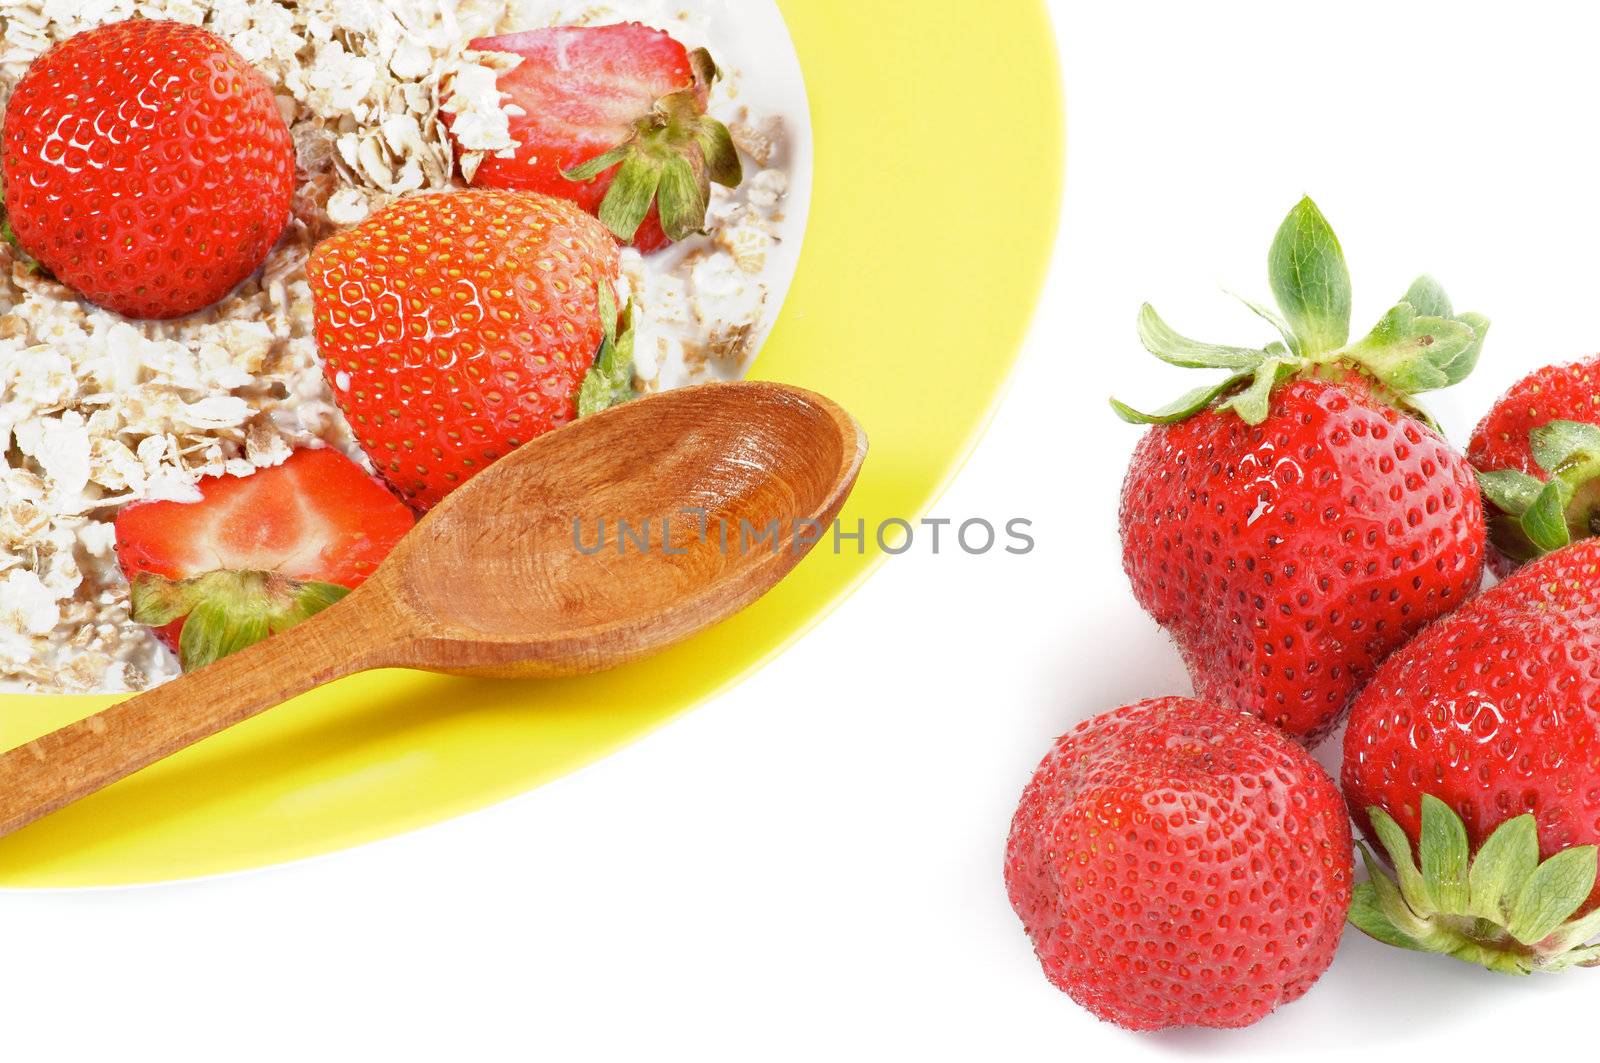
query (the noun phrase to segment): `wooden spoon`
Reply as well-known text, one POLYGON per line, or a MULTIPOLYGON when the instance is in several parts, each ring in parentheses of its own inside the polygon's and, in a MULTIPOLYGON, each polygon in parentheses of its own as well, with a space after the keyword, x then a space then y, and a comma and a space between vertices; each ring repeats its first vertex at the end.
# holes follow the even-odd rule
POLYGON ((726 383, 680 390, 642 399, 539 438, 494 464, 445 499, 408 534, 367 582, 331 608, 277 636, 0 756, 0 837, 226 728, 332 680, 368 669, 390 667, 495 677, 554 677, 605 670, 655 653, 737 613, 773 587, 823 537, 853 486, 868 446, 861 428, 840 407, 816 394, 770 383, 726 383))

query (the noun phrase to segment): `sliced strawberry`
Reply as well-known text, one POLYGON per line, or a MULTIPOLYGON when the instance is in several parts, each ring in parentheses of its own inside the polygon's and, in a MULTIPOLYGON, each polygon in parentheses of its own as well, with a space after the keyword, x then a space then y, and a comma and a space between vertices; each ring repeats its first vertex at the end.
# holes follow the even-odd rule
POLYGON ((742 168, 726 126, 705 114, 710 84, 718 72, 706 50, 689 51, 667 33, 636 23, 591 27, 555 27, 473 40, 472 49, 518 54, 523 62, 498 78, 498 89, 509 96, 510 134, 520 144, 513 158, 486 157, 471 178, 474 186, 539 192, 573 200, 602 219, 617 237, 648 253, 703 229, 711 181, 735 188, 742 179, 742 168))
POLYGON ((166 501, 132 504, 116 520, 117 557, 132 587, 133 619, 157 628, 159 638, 179 653, 185 670, 201 667, 320 611, 368 578, 415 520, 413 512, 350 459, 332 449, 302 449, 280 465, 245 476, 210 477, 200 482, 201 500, 190 504, 166 501))

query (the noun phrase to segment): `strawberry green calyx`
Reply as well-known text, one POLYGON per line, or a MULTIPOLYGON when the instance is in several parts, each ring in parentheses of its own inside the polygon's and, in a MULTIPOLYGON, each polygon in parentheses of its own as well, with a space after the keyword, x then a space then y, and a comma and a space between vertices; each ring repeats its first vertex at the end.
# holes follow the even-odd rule
POLYGON ((1369 877, 1355 889, 1349 920, 1360 930, 1383 943, 1416 951, 1441 953, 1503 973, 1516 975, 1600 965, 1600 945, 1588 944, 1600 931, 1600 911, 1577 917, 1595 884, 1597 860, 1595 846, 1571 847, 1541 862, 1534 815, 1528 813, 1502 823, 1470 858, 1467 831, 1460 817, 1444 802, 1426 795, 1422 798, 1420 840, 1415 861, 1410 840, 1395 820, 1376 806, 1367 810, 1373 827, 1397 873, 1391 878, 1364 844, 1360 847, 1369 877))
POLYGON ((578 410, 580 420, 633 399, 635 335, 632 300, 618 313, 613 295, 608 284, 602 282, 599 286, 599 306, 604 332, 602 342, 595 361, 579 389, 578 410))
POLYGON ((1280 338, 1259 348, 1216 345, 1192 340, 1174 331, 1146 303, 1141 309, 1137 327, 1142 345, 1159 359, 1182 368, 1226 369, 1228 375, 1214 384, 1192 390, 1168 405, 1146 414, 1113 399, 1113 410, 1125 421, 1138 424, 1172 424, 1209 409, 1230 410, 1252 425, 1266 419, 1273 388, 1288 380, 1342 369, 1358 371, 1375 382, 1383 396, 1412 412, 1409 396, 1459 383, 1476 365, 1489 322, 1479 314, 1455 314, 1443 289, 1429 277, 1421 277, 1365 337, 1350 341, 1351 284, 1342 249, 1326 219, 1308 197, 1292 210, 1279 229, 1268 256, 1269 276, 1278 310, 1243 299, 1248 308, 1274 326, 1280 338))
POLYGON ((703 231, 712 182, 735 189, 743 180, 742 163, 728 127, 704 112, 704 96, 720 73, 708 51, 702 48, 688 54, 694 80, 687 88, 658 99, 651 112, 637 121, 629 137, 616 147, 576 167, 563 171, 563 177, 576 182, 588 182, 615 167, 617 172, 599 210, 599 219, 623 242, 632 241, 654 202, 658 204, 663 231, 674 242, 703 231))
POLYGON ((179 658, 184 671, 194 671, 278 633, 322 611, 348 594, 348 588, 325 582, 295 580, 272 572, 218 570, 188 579, 173 580, 150 573, 140 573, 132 583, 132 620, 157 628, 181 619, 185 622, 179 639, 179 658))
POLYGON ((1529 439, 1534 460, 1549 478, 1543 481, 1518 470, 1494 470, 1477 474, 1484 495, 1499 511, 1492 520, 1491 533, 1497 548, 1512 561, 1523 562, 1564 547, 1575 540, 1600 534, 1600 427, 1580 422, 1554 421, 1531 430, 1529 439))

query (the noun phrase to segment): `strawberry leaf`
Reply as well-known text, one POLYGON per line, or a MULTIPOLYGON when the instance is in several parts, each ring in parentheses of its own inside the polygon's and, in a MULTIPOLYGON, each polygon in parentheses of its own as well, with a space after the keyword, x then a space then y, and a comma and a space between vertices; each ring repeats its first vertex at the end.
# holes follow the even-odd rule
POLYGON ((197 604, 194 581, 175 581, 149 573, 139 573, 132 581, 130 590, 131 618, 138 623, 154 627, 164 626, 188 614, 197 604))
POLYGON ((1594 887, 1597 870, 1596 848, 1591 845, 1567 849, 1552 856, 1537 867, 1515 901, 1513 914, 1508 929, 1514 938, 1526 945, 1534 945, 1546 938, 1577 911, 1594 887))
POLYGON ((1350 922, 1369 936, 1385 944, 1409 950, 1426 952, 1431 950, 1408 936, 1393 924, 1379 898, 1374 883, 1377 879, 1360 883, 1354 888, 1348 917, 1350 922))
POLYGON ((1236 374, 1218 383, 1193 389, 1172 402, 1149 413, 1140 412, 1114 398, 1110 400, 1112 408, 1119 418, 1128 423, 1143 425, 1172 424, 1186 420, 1208 407, 1217 399, 1244 381, 1250 379, 1252 374, 1236 374))
POLYGON ((204 600, 187 616, 179 642, 180 661, 185 672, 198 670, 222 658, 266 639, 272 632, 266 617, 257 611, 235 611, 222 601, 204 600))
POLYGON ((1543 482, 1534 477, 1516 470, 1497 470, 1486 472, 1478 472, 1477 478, 1484 496, 1497 508, 1505 513, 1520 517, 1531 508, 1544 486, 1543 482))
POLYGON ((1368 935, 1393 946, 1419 951, 1432 951, 1413 935, 1424 930, 1424 925, 1406 906, 1399 888, 1391 878, 1382 872, 1381 866, 1366 845, 1357 843, 1369 879, 1355 886, 1349 917, 1351 922, 1368 935))
POLYGON ((1546 483, 1521 518, 1522 529, 1534 546, 1546 553, 1562 548, 1571 542, 1571 534, 1567 521, 1567 509, 1572 497, 1572 489, 1559 477, 1546 483))
POLYGON ((598 213, 600 221, 622 241, 631 241, 647 216, 661 182, 662 168, 660 161, 643 152, 629 151, 627 158, 619 167, 598 213))
POLYGON ((1144 303, 1139 313, 1137 327, 1139 339, 1147 351, 1169 364, 1185 368, 1222 368, 1240 370, 1253 370, 1267 358, 1267 351, 1260 349, 1251 349, 1211 344, 1193 340, 1179 334, 1164 322, 1149 303, 1144 303))
POLYGON ((1369 819, 1398 877, 1400 890, 1419 914, 1432 914, 1431 895, 1413 858, 1411 843, 1405 833, 1388 813, 1377 807, 1369 809, 1369 819))
POLYGON ((1483 315, 1469 312, 1454 316, 1454 320, 1472 330, 1474 338, 1467 348, 1448 362, 1440 365, 1451 385, 1462 382, 1476 368, 1490 325, 1489 319, 1483 315))
POLYGON ((1472 329, 1475 340, 1448 358, 1434 357, 1433 364, 1443 372, 1450 384, 1459 383, 1475 368, 1490 323, 1481 315, 1471 313, 1456 315, 1448 296, 1440 284, 1430 276, 1417 277, 1400 302, 1408 304, 1419 318, 1437 318, 1455 321, 1472 329))
POLYGON ((1346 357, 1367 369, 1386 385, 1404 394, 1411 395, 1448 386, 1452 381, 1448 368, 1470 350, 1479 337, 1471 327, 1458 321, 1439 317, 1419 316, 1411 303, 1401 302, 1391 309, 1366 337, 1346 350, 1346 357))
MULTIPOLYGON (((1554 953, 1570 950, 1574 953, 1593 953, 1597 950, 1593 947, 1583 948, 1585 944, 1600 935, 1600 908, 1581 918, 1572 920, 1539 942, 1542 948, 1554 953)), ((1592 955, 1574 957, 1574 962, 1593 966, 1592 955)))
POLYGON ((673 154, 663 162, 657 193, 663 230, 670 239, 676 242, 703 231, 709 200, 709 182, 703 171, 697 174, 695 169, 683 155, 673 154))
POLYGON ((1253 379, 1249 387, 1223 404, 1221 408, 1231 410, 1249 425, 1257 425, 1263 422, 1269 413, 1271 392, 1286 371, 1292 371, 1293 365, 1271 357, 1254 370, 1253 379))
POLYGON ((1424 275, 1416 279, 1400 301, 1410 304, 1418 315, 1429 317, 1452 318, 1454 315, 1450 299, 1440 284, 1432 277, 1424 275))
POLYGON ((619 316, 616 310, 614 297, 606 284, 599 285, 599 301, 604 330, 604 338, 595 362, 581 385, 578 400, 579 418, 589 417, 633 398, 635 332, 633 325, 633 306, 631 300, 619 316))
POLYGON ((633 152, 631 141, 618 146, 576 167, 562 171, 563 176, 568 180, 581 183, 591 181, 601 174, 626 160, 633 152))
POLYGON ((1528 880, 1537 868, 1539 856, 1535 819, 1532 814, 1525 814, 1502 823, 1483 844, 1472 863, 1468 878, 1471 914, 1502 925, 1509 924, 1517 897, 1515 886, 1528 880))
POLYGON ((729 129, 721 122, 709 116, 704 116, 695 124, 695 139, 700 149, 708 176, 711 181, 729 188, 737 188, 743 181, 743 169, 739 154, 729 129))
POLYGON ((1529 435, 1531 452, 1538 465, 1547 472, 1556 475, 1579 471, 1589 472, 1588 467, 1600 462, 1600 426, 1572 421, 1558 420, 1533 428, 1529 435))
POLYGON ((698 86, 707 88, 716 80, 721 77, 721 72, 708 49, 702 47, 689 51, 688 58, 695 81, 698 86))
POLYGON ((1467 909, 1469 897, 1468 882, 1469 849, 1465 827, 1461 820, 1445 803, 1427 794, 1422 800, 1421 837, 1419 847, 1422 877, 1428 885, 1434 908, 1441 911, 1463 911, 1467 909))
POLYGON ((597 312, 601 320, 603 344, 615 344, 618 336, 620 321, 614 292, 610 284, 602 281, 596 284, 597 312))
POLYGON ((1291 347, 1300 357, 1314 357, 1340 348, 1348 341, 1351 310, 1351 280, 1338 238, 1310 197, 1301 199, 1280 227, 1269 254, 1269 279, 1279 306, 1295 340, 1291 347))

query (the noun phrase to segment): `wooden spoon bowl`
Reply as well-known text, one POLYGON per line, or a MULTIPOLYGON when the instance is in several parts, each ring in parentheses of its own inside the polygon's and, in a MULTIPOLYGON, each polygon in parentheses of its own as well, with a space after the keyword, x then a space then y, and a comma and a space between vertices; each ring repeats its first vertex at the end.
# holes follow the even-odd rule
POLYGON ((398 545, 370 580, 339 603, 279 635, 0 756, 0 837, 253 715, 329 681, 363 670, 388 666, 493 677, 554 677, 599 671, 656 653, 733 615, 773 587, 823 538, 853 486, 866 453, 866 438, 849 414, 822 396, 773 383, 710 384, 644 398, 541 437, 495 463, 445 499, 398 545))
POLYGON ((561 441, 559 462, 537 441, 491 466, 493 490, 459 490, 425 518, 368 585, 405 613, 403 625, 428 637, 400 648, 395 663, 435 671, 504 676, 552 676, 602 670, 662 649, 749 605, 799 562, 819 526, 834 520, 865 454, 865 437, 842 409, 815 395, 771 384, 728 384, 668 393, 571 426, 550 438, 561 441))

